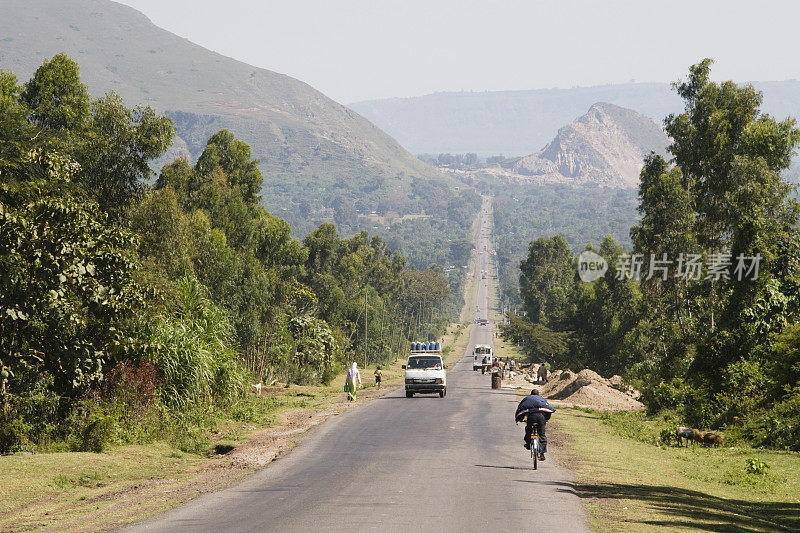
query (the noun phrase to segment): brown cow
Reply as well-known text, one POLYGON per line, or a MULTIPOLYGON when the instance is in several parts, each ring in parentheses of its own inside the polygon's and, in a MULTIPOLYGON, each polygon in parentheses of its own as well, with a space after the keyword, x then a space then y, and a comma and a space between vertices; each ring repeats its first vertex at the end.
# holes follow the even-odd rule
POLYGON ((703 435, 702 441, 705 445, 714 446, 724 446, 724 442, 722 437, 712 432, 709 432, 703 435))

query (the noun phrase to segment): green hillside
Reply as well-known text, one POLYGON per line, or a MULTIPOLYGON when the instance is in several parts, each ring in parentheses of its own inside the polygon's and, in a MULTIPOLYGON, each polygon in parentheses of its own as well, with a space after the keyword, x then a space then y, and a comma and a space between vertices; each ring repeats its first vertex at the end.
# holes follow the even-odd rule
POLYGON ((395 193, 409 198, 412 210, 418 209, 411 186, 412 177, 427 180, 447 179, 406 152, 397 142, 367 120, 300 81, 281 74, 257 68, 213 52, 155 26, 147 17, 132 8, 106 0, 0 0, 0 69, 14 71, 21 80, 30 77, 43 60, 63 51, 80 63, 82 78, 96 97, 111 89, 121 94, 129 105, 145 104, 167 113, 175 122, 179 138, 168 157, 181 154, 197 157, 210 135, 224 127, 251 145, 265 176, 263 193, 265 205, 293 223, 299 233, 312 229, 317 221, 333 217, 333 211, 324 208, 340 197, 351 204, 358 196, 366 209, 375 210, 379 199, 395 193), (303 217, 296 215, 302 206, 303 217))

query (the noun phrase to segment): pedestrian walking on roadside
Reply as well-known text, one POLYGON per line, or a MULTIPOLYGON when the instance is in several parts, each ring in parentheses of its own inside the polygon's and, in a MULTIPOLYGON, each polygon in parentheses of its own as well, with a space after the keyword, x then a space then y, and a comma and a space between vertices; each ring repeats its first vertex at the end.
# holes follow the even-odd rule
POLYGON ((547 383, 548 375, 548 371, 546 366, 544 363, 539 366, 537 373, 537 382, 542 383, 540 384, 545 384, 547 383))
POLYGON ((485 374, 488 361, 486 356, 484 356, 482 360, 482 367, 481 365, 482 374, 485 374))
POLYGON ((382 374, 381 367, 379 366, 378 365, 374 373, 376 385, 376 388, 380 389, 381 385, 382 378, 382 374))
POLYGON ((362 383, 360 373, 357 367, 357 363, 353 362, 347 373, 345 386, 345 390, 348 394, 348 400, 353 402, 356 398, 357 388, 361 387, 362 383))

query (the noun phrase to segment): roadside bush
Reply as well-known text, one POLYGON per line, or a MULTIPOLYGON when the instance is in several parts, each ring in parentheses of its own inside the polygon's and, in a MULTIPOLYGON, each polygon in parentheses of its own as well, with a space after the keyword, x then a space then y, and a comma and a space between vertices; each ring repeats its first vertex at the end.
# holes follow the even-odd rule
POLYGON ((4 454, 30 447, 49 449, 55 442, 62 441, 67 432, 63 420, 69 409, 69 400, 51 390, 52 380, 46 373, 33 380, 31 389, 22 394, 7 394, 5 399, 7 403, 0 418, 0 449, 4 454))
POLYGON ((715 428, 720 426, 721 422, 721 414, 718 406, 706 389, 702 388, 688 389, 683 409, 686 424, 692 427, 705 428, 715 428))
POLYGON ((760 437, 755 441, 756 445, 772 448, 800 451, 800 387, 796 387, 787 398, 770 409, 757 418, 756 423, 763 430, 759 432, 760 437))
POLYGON ((65 420, 66 435, 64 441, 68 450, 73 451, 100 453, 110 445, 116 444, 118 431, 121 425, 117 415, 108 405, 100 401, 98 394, 92 394, 75 403, 65 420))
POLYGON ((7 420, 0 417, 0 455, 11 453, 21 445, 27 435, 28 429, 26 425, 18 418, 7 420))
POLYGON ((769 465, 757 458, 751 458, 746 461, 744 470, 746 474, 761 475, 766 475, 769 469, 769 465))
POLYGON ((199 455, 207 453, 211 448, 212 442, 209 436, 201 428, 189 426, 182 431, 176 432, 170 440, 171 444, 183 452, 199 455))
POLYGON ((763 402, 768 391, 769 381, 765 374, 761 365, 758 361, 747 360, 742 359, 731 364, 726 368, 724 381, 722 387, 723 391, 715 395, 714 400, 718 416, 714 426, 729 423, 736 417, 741 418, 757 411, 763 402))
POLYGON ((80 437, 80 447, 77 451, 89 451, 99 453, 103 451, 108 445, 112 443, 117 431, 117 421, 113 415, 108 414, 102 413, 93 413, 83 428, 80 437))
POLYGON ((685 382, 682 378, 674 378, 667 381, 661 381, 655 384, 644 384, 641 390, 641 400, 647 407, 647 415, 653 415, 665 409, 673 409, 684 405, 687 397, 688 388, 685 382))
POLYGON ((228 345, 233 328, 224 313, 207 298, 205 288, 194 278, 184 278, 178 284, 180 307, 174 315, 159 315, 152 320, 150 343, 152 360, 159 372, 161 383, 159 394, 161 399, 168 408, 179 411, 198 406, 208 406, 215 402, 224 406, 244 393, 247 374, 235 351, 228 345))
POLYGON ((104 396, 111 402, 120 404, 126 418, 130 419, 140 417, 146 409, 152 407, 157 395, 157 388, 161 383, 156 367, 148 359, 137 362, 127 360, 117 363, 108 376, 104 389, 104 396))
POLYGON ((679 440, 676 434, 675 429, 671 428, 665 428, 661 430, 658 441, 659 445, 670 446, 674 446, 678 444, 679 440))
POLYGON ((800 387, 796 389, 782 401, 770 408, 751 413, 738 424, 727 426, 726 432, 730 437, 729 442, 742 442, 752 446, 796 451, 800 451, 800 387))

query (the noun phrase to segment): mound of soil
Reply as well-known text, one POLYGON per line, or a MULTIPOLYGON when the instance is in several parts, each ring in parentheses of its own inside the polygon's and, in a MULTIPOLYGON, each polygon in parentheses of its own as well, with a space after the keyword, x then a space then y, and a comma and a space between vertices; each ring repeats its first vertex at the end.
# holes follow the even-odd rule
POLYGON ((568 370, 561 371, 559 370, 551 373, 546 384, 539 387, 540 394, 545 397, 553 397, 561 392, 575 380, 576 375, 568 370))
POLYGON ((630 387, 625 386, 621 377, 617 376, 607 379, 589 369, 584 369, 577 373, 566 371, 553 371, 548 378, 548 382, 538 387, 541 395, 549 399, 559 400, 571 405, 602 410, 644 410, 644 405, 638 401, 639 393, 630 387))

